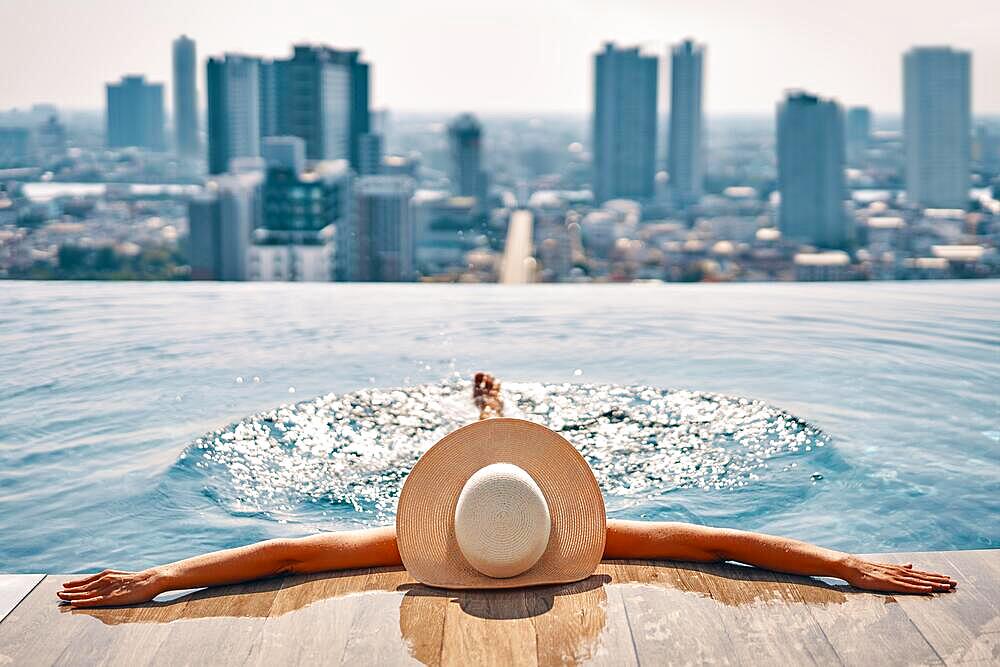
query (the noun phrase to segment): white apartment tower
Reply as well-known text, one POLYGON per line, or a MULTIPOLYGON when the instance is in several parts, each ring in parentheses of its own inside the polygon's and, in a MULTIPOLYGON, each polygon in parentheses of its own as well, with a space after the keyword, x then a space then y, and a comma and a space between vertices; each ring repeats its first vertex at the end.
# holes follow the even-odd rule
POLYGON ((908 201, 917 206, 933 208, 966 208, 969 200, 971 145, 971 87, 970 82, 971 56, 969 52, 956 50, 949 47, 917 47, 904 54, 904 135, 906 159, 906 184, 908 201))
POLYGON ((671 90, 667 144, 668 148, 667 160, 672 198, 677 206, 686 206, 697 203, 702 195, 704 166, 703 125, 703 80, 704 46, 696 44, 691 40, 686 40, 671 49, 671 90))

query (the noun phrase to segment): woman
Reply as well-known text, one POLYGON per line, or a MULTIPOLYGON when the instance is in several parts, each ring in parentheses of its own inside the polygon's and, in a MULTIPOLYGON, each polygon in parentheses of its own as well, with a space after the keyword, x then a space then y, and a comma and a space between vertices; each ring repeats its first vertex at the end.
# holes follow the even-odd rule
MULTIPOLYGON (((91 607, 133 604, 147 601, 166 591, 237 583, 284 574, 299 574, 358 568, 402 565, 405 559, 401 557, 396 526, 362 530, 333 532, 292 539, 277 539, 211 553, 136 572, 109 570, 65 583, 57 597, 75 607, 91 607)), ((887 592, 924 594, 949 591, 957 585, 949 576, 914 569, 911 564, 885 564, 782 537, 730 529, 722 529, 681 523, 611 520, 604 523, 603 504, 599 510, 604 559, 654 559, 706 562, 734 561, 789 574, 838 577, 858 588, 887 592)), ((475 376, 473 398, 483 420, 504 416, 499 384, 490 374, 479 373, 475 376)), ((548 517, 545 513, 544 528, 548 536, 548 517)), ((496 419, 489 424, 513 420, 496 419)), ((499 578, 495 586, 507 585, 499 578)))

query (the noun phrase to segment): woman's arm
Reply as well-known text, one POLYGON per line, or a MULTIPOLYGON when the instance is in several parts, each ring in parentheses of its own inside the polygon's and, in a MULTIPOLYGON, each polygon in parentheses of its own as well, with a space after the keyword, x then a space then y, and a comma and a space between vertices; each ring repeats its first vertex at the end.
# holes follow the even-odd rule
POLYGON ((911 564, 895 565, 867 561, 851 555, 791 539, 737 530, 713 528, 683 523, 624 521, 608 521, 605 557, 615 559, 662 559, 710 562, 735 561, 780 572, 811 576, 830 576, 843 579, 855 587, 883 591, 914 593, 926 593, 951 590, 957 584, 947 576, 913 569, 911 564))
POLYGON ((132 604, 147 601, 165 591, 231 584, 288 573, 306 573, 355 568, 397 565, 401 564, 396 544, 394 527, 319 534, 297 539, 276 539, 236 548, 219 551, 136 572, 106 570, 97 574, 65 583, 58 597, 76 607, 86 607, 132 604))

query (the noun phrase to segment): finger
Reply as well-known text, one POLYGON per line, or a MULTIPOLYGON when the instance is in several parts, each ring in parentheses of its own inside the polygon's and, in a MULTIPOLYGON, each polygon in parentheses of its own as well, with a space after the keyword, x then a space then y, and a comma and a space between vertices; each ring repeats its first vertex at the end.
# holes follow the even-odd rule
POLYGON ((88 582, 78 586, 64 586, 63 590, 69 592, 77 592, 91 589, 95 587, 106 585, 107 579, 99 578, 88 582))
POLYGON ((64 582, 63 585, 64 588, 75 587, 94 581, 95 581, 101 577, 111 573, 111 570, 106 569, 98 573, 81 578, 64 582))
POLYGON ((79 592, 88 590, 92 590, 108 586, 114 582, 110 575, 103 575, 102 577, 89 582, 80 586, 63 588, 63 590, 69 592, 79 592))
POLYGON ((950 581, 954 581, 950 576, 938 573, 931 572, 918 570, 912 570, 911 573, 916 575, 928 577, 933 577, 946 579, 950 581))
POLYGON ((92 590, 86 590, 88 591, 76 592, 63 592, 61 591, 57 593, 58 597, 63 600, 68 601, 80 600, 94 597, 101 594, 104 591, 92 590))
POLYGON ((102 594, 113 588, 114 582, 94 582, 98 585, 92 585, 84 588, 65 591, 60 591, 56 594, 62 599, 77 599, 89 597, 102 594))
POLYGON ((891 582, 898 588, 894 589, 901 592, 930 593, 933 592, 933 588, 930 584, 914 583, 901 579, 895 579, 891 582))
POLYGON ((929 585, 936 590, 943 590, 950 589, 950 585, 946 582, 929 580, 915 577, 900 577, 901 580, 917 585, 925 586, 929 585))
POLYGON ((92 607, 100 606, 108 604, 108 600, 103 596, 97 596, 79 600, 70 601, 71 606, 75 608, 92 607))
POLYGON ((913 573, 911 576, 924 580, 937 583, 942 583, 950 585, 954 585, 956 583, 951 578, 943 575, 930 574, 924 573, 913 573))
POLYGON ((952 582, 953 580, 950 576, 942 574, 917 570, 907 570, 898 574, 899 576, 910 577, 916 577, 931 580, 952 582))

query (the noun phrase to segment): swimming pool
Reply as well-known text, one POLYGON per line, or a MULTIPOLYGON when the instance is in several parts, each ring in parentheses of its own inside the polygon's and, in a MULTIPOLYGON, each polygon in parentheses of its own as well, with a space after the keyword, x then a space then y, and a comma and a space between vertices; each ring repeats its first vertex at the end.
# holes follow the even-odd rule
POLYGON ((463 382, 476 370, 489 369, 506 382, 510 410, 563 429, 598 470, 611 516, 690 520, 787 534, 842 549, 865 551, 983 548, 1000 544, 1000 282, 948 283, 559 286, 1 283, 0 297, 0 572, 76 571, 106 566, 136 568, 258 539, 392 521, 394 490, 414 457, 444 430, 472 416, 463 382), (402 395, 392 387, 420 387, 402 395))

